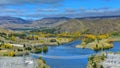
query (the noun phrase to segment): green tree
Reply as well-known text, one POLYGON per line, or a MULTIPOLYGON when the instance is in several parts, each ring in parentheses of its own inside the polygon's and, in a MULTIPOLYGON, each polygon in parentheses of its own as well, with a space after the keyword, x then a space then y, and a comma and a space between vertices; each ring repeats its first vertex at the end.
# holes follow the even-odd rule
POLYGON ((43 46, 43 52, 46 53, 48 52, 48 47, 47 46, 43 46))

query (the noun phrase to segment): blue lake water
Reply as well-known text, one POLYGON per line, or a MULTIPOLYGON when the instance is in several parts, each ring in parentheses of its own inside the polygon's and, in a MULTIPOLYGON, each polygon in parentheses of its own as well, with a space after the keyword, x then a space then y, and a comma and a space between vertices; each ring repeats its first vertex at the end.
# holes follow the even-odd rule
POLYGON ((105 51, 114 52, 120 52, 120 42, 114 42, 113 45, 114 43, 114 47, 108 50, 105 51))
MULTIPOLYGON (((91 55, 95 53, 96 52, 90 49, 86 49, 76 48, 73 47, 81 43, 81 41, 77 41, 79 40, 75 41, 62 45, 58 46, 56 46, 52 47, 54 46, 49 47, 51 46, 48 47, 49 51, 45 54, 42 55, 49 56, 58 56, 58 57, 62 56, 64 58, 44 58, 43 56, 43 58, 46 62, 51 68, 86 68, 86 66, 88 62, 88 57, 84 57, 84 56, 85 55, 91 55), (74 56, 83 56, 83 57, 79 58, 80 57, 76 58, 71 58, 74 56), (70 58, 67 58, 68 57, 70 58)), ((108 50, 104 50, 107 51, 116 52, 120 52, 120 42, 114 42, 113 45, 114 43, 114 47, 108 50)))

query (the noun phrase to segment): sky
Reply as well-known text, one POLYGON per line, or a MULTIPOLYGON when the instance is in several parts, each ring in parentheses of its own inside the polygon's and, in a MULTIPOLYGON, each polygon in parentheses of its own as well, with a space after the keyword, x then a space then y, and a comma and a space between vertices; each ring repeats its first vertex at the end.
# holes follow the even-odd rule
POLYGON ((18 17, 26 19, 38 19, 48 17, 69 17, 73 18, 78 17, 82 17, 99 16, 105 16, 120 15, 120 0, 0 0, 0 16, 7 16, 18 17))

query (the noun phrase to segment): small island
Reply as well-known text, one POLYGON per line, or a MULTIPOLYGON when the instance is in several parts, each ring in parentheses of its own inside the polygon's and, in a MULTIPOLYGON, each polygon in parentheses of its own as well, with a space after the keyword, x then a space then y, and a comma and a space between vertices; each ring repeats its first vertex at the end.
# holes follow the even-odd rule
POLYGON ((76 46, 76 48, 87 48, 92 49, 96 51, 98 50, 102 50, 109 49, 113 47, 113 42, 118 41, 120 41, 120 37, 119 39, 120 35, 120 34, 115 32, 114 33, 108 34, 95 35, 91 34, 86 34, 82 35, 82 43, 81 44, 76 46))

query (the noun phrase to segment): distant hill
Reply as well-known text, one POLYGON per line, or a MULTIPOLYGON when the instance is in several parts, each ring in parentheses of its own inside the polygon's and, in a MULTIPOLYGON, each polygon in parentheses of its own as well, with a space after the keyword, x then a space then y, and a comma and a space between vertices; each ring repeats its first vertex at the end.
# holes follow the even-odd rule
POLYGON ((44 18, 42 19, 32 21, 26 20, 20 18, 5 16, 1 16, 0 19, 0 28, 15 29, 20 29, 18 28, 23 29, 32 29, 30 28, 34 29, 33 28, 41 29, 41 27, 57 28, 60 28, 56 31, 61 32, 74 32, 78 31, 82 32, 87 31, 89 33, 94 33, 94 34, 98 33, 96 34, 101 33, 105 33, 116 32, 114 31, 120 32, 120 16, 103 16, 89 17, 75 18, 59 17, 44 18))
POLYGON ((38 20, 32 22, 31 27, 37 28, 36 27, 38 28, 41 27, 54 27, 63 23, 69 20, 70 20, 70 18, 64 17, 52 17, 48 18, 45 18, 38 20))
POLYGON ((7 23, 16 24, 29 24, 31 22, 20 18, 7 16, 0 16, 0 24, 9 24, 7 23))
POLYGON ((3 28, 13 29, 18 28, 16 29, 21 28, 19 29, 24 28, 34 28, 47 27, 53 27, 63 23, 67 21, 68 20, 70 19, 66 17, 55 17, 45 18, 37 20, 29 21, 30 20, 25 20, 21 18, 6 16, 0 16, 0 27, 3 28))
POLYGON ((77 19, 72 19, 66 22, 65 23, 58 26, 56 27, 60 29, 59 31, 62 32, 82 32, 87 31, 87 33, 91 33, 96 34, 100 33, 101 34, 115 32, 120 32, 120 18, 119 17, 115 18, 117 17, 111 18, 112 17, 108 18, 91 18, 77 19))
POLYGON ((25 26, 26 25, 31 23, 31 21, 25 20, 21 18, 14 17, 6 16, 0 16, 0 27, 3 28, 21 28, 25 26))
POLYGON ((75 18, 76 19, 105 19, 103 18, 107 19, 108 17, 108 19, 113 18, 111 19, 116 18, 120 18, 120 15, 116 16, 97 16, 87 17, 75 18))

